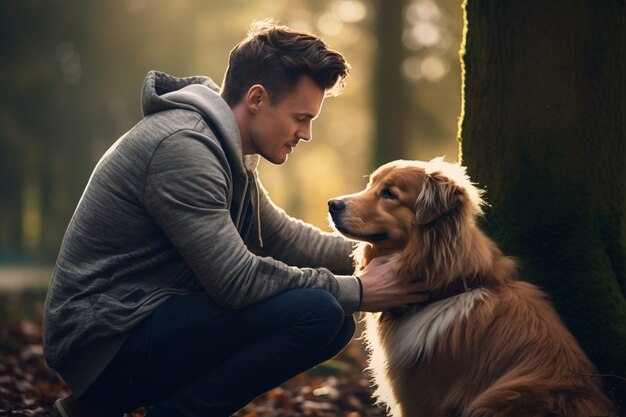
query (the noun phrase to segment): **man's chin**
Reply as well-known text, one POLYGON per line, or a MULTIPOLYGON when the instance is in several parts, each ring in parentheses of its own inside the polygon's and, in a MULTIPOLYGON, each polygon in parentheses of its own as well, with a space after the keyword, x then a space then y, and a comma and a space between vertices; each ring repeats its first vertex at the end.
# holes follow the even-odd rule
POLYGON ((272 155, 261 155, 264 159, 275 165, 281 165, 285 163, 288 159, 289 154, 288 156, 287 152, 282 154, 272 155))

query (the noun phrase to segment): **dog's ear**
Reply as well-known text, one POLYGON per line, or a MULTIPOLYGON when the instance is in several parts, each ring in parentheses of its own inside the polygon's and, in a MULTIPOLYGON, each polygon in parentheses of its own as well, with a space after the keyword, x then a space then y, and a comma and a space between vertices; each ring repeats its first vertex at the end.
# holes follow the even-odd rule
POLYGON ((422 188, 417 198, 415 206, 416 219, 419 225, 425 225, 434 221, 455 208, 463 201, 463 194, 462 189, 455 184, 448 178, 443 175, 439 172, 435 172, 426 175, 422 188))

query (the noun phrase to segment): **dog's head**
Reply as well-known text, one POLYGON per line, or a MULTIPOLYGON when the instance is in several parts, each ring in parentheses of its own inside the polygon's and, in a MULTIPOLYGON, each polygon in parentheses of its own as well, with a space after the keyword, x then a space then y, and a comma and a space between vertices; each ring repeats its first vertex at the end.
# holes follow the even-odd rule
POLYGON ((470 181, 462 165, 444 162, 442 157, 427 162, 399 160, 383 165, 372 174, 366 189, 358 193, 335 198, 329 201, 330 216, 336 230, 349 238, 365 242, 366 257, 373 257, 400 251, 401 265, 411 274, 417 273, 417 263, 426 261, 429 256, 445 256, 453 248, 449 247, 442 253, 432 254, 434 239, 445 240, 445 245, 454 246, 454 240, 465 227, 474 225, 476 216, 482 213, 481 192, 470 181))

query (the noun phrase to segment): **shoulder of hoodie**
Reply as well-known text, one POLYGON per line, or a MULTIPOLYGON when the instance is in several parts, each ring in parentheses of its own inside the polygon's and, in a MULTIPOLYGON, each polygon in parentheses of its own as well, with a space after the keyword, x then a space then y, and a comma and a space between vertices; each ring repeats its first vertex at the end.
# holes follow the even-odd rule
POLYGON ((207 171, 215 184, 221 183, 229 189, 232 182, 232 168, 226 153, 216 135, 209 127, 202 114, 189 109, 172 109, 158 112, 144 117, 143 121, 154 127, 163 126, 163 130, 153 138, 153 147, 146 162, 144 176, 144 188, 148 183, 148 177, 161 172, 173 163, 180 163, 174 161, 184 161, 184 167, 201 166, 203 171, 207 171))
POLYGON ((147 163, 151 165, 154 157, 158 151, 164 149, 163 144, 169 143, 166 147, 171 150, 178 149, 171 157, 179 156, 183 154, 192 154, 199 156, 198 152, 212 155, 205 163, 211 160, 229 171, 231 170, 228 162, 227 153, 217 135, 210 127, 201 113, 188 109, 169 109, 145 116, 129 133, 130 141, 138 140, 148 146, 149 152, 147 163), (197 145, 203 146, 193 146, 193 142, 197 145), (174 141, 179 142, 177 146, 174 141))
POLYGON ((189 109, 182 109, 171 109, 165 110, 145 116, 136 127, 140 128, 140 125, 144 125, 148 129, 156 133, 155 137, 158 141, 167 139, 181 132, 187 131, 199 133, 214 142, 219 143, 217 135, 210 127, 206 120, 200 112, 189 109))

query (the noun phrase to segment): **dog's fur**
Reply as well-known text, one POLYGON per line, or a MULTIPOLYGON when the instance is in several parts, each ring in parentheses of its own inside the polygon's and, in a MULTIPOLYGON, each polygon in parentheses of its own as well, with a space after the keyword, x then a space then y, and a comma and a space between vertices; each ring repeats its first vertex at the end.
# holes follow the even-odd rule
POLYGON ((596 369, 564 325, 541 291, 531 284, 516 280, 516 263, 512 258, 504 256, 495 244, 475 225, 476 217, 482 214, 481 192, 470 181, 463 167, 438 158, 429 162, 397 161, 384 165, 373 173, 365 191, 329 201, 334 227, 349 238, 362 241, 355 255, 357 267, 363 269, 373 257, 397 252, 398 273, 405 279, 423 278, 434 291, 464 277, 478 275, 485 286, 436 302, 408 307, 390 312, 367 314, 365 338, 368 344, 370 367, 377 388, 375 395, 379 402, 385 404, 394 417, 560 416, 565 417, 607 416, 615 408, 602 391, 596 369))

